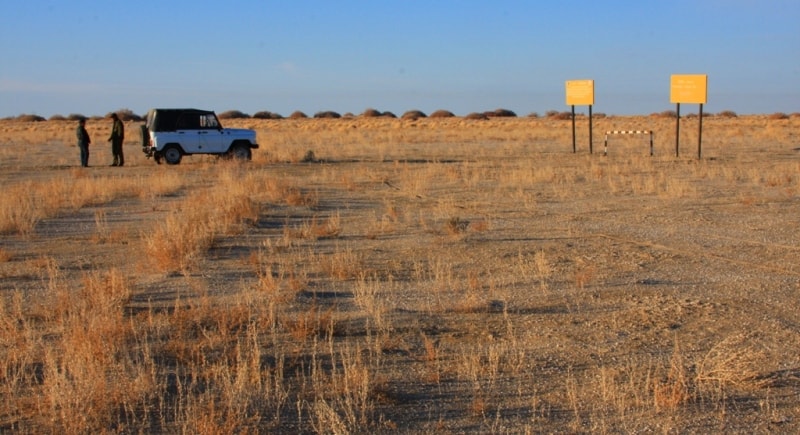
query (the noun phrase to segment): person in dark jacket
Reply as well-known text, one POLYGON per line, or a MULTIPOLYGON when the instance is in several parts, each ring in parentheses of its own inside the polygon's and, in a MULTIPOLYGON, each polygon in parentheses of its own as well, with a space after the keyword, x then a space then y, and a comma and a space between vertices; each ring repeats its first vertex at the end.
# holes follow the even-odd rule
POLYGON ((124 164, 123 147, 122 147, 124 139, 124 126, 122 122, 118 117, 116 113, 112 113, 111 116, 113 122, 111 134, 108 140, 112 145, 112 149, 113 161, 111 166, 123 166, 124 164))
POLYGON ((89 151, 89 145, 91 142, 90 136, 85 128, 86 119, 80 117, 77 129, 76 128, 77 143, 80 150, 80 158, 82 167, 88 167, 89 151))

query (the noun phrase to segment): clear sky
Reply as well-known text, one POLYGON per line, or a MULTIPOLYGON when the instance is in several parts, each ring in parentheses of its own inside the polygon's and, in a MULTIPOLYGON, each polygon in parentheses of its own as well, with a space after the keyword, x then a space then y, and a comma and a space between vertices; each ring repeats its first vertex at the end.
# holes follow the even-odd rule
MULTIPOLYGON (((401 114, 407 110, 449 110, 458 115, 502 108, 524 115, 551 110, 566 111, 565 90, 566 80, 589 79, 595 80, 595 114, 645 114, 675 109, 668 96, 671 74, 708 74, 708 100, 704 112, 731 110, 740 113, 800 112, 800 0, 583 0, 561 1, 451 0, 357 1, 346 0, 216 1, 186 0, 93 1, 0 0, 0 117, 31 113, 47 117, 57 114, 102 115, 123 107, 143 115, 150 107, 194 107, 221 111, 237 109, 250 114, 266 109, 286 116, 298 109, 310 115, 323 110, 358 113, 370 108, 401 114)), ((697 112, 697 105, 686 105, 681 113, 697 112)))

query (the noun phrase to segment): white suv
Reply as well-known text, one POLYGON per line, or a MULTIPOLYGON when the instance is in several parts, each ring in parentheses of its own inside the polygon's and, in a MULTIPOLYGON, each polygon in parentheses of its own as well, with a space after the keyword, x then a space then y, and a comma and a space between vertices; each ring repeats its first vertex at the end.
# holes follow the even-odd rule
POLYGON ((167 164, 174 165, 179 163, 184 155, 199 154, 212 154, 240 160, 250 160, 252 156, 252 149, 258 148, 255 130, 223 128, 213 111, 193 109, 150 109, 147 115, 146 124, 141 127, 143 152, 160 164, 163 159, 167 164))

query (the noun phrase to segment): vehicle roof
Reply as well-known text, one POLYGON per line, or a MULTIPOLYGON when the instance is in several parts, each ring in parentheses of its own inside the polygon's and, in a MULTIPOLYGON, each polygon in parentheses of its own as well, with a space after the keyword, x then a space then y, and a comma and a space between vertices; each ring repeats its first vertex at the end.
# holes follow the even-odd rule
POLYGON ((216 116, 213 111, 188 108, 181 109, 171 108, 167 109, 161 108, 157 108, 148 110, 146 122, 146 126, 149 130, 154 132, 175 131, 180 119, 188 117, 197 117, 207 115, 212 115, 216 116))
POLYGON ((167 112, 190 112, 209 113, 213 113, 213 110, 209 110, 190 108, 155 108, 150 110, 152 111, 167 112))

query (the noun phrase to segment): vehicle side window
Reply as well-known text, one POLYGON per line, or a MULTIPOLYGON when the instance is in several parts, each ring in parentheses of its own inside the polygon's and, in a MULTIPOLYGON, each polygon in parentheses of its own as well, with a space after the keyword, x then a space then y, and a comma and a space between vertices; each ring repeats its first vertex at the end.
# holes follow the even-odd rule
POLYGON ((186 114, 178 118, 176 126, 178 130, 196 130, 201 128, 201 121, 197 114, 186 114))
POLYGON ((200 128, 205 129, 215 129, 219 127, 216 117, 212 114, 206 114, 200 116, 200 128))

